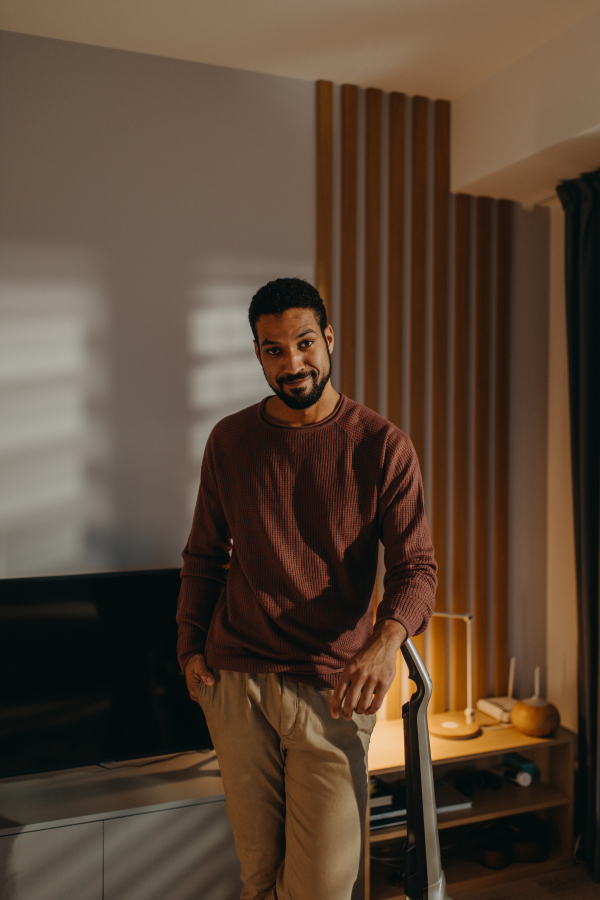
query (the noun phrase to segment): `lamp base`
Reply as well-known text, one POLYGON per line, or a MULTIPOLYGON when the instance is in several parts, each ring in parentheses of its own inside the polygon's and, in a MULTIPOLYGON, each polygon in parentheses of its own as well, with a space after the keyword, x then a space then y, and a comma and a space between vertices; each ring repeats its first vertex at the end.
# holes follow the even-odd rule
POLYGON ((454 740, 463 740, 475 737, 481 733, 480 727, 477 723, 469 724, 463 711, 452 711, 428 715, 428 726, 430 734, 439 738, 454 740))

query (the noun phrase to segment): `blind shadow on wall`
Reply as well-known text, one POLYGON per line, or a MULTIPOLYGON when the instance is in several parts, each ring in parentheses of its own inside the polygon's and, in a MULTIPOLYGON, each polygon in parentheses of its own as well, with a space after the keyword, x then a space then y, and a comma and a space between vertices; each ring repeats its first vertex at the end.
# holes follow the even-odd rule
POLYGON ((246 317, 251 296, 265 280, 288 275, 312 279, 314 263, 314 88, 307 82, 0 31, 0 245, 2 249, 0 328, 3 354, 0 363, 0 495, 1 573, 5 576, 178 566, 191 522, 191 497, 197 491, 203 445, 215 421, 267 394, 246 317))

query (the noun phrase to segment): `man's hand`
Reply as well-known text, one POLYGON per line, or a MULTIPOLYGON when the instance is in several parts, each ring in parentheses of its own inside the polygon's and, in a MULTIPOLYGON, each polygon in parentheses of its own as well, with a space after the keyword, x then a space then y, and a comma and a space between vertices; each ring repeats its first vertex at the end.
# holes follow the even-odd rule
POLYGON ((216 682, 213 674, 206 664, 204 654, 194 654, 188 661, 185 667, 185 676, 188 689, 191 698, 194 702, 198 702, 198 685, 201 681, 210 687, 216 682))
POLYGON ((375 625, 373 634, 342 672, 330 703, 331 715, 336 720, 341 712, 345 719, 350 720, 355 709, 358 714, 373 714, 379 709, 395 675, 397 651, 408 635, 404 626, 395 620, 385 619, 375 625))

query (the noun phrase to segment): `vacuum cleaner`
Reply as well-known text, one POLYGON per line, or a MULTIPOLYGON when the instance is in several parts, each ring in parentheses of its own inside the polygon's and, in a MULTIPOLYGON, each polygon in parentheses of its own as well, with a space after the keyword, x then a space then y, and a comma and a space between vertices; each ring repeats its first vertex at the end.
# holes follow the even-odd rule
POLYGON ((450 900, 446 891, 446 882, 441 863, 433 773, 427 719, 427 710, 432 692, 432 682, 428 672, 411 639, 407 639, 401 649, 408 668, 410 678, 416 685, 416 690, 402 708, 405 749, 405 762, 407 834, 404 856, 404 890, 408 900, 450 900))

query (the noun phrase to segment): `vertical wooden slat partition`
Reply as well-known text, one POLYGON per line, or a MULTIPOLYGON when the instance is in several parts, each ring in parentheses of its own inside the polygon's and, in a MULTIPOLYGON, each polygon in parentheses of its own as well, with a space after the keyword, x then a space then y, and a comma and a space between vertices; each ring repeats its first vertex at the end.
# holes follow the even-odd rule
MULTIPOLYGON (((438 608, 474 614, 475 648, 475 698, 506 691, 508 660, 508 455, 512 202, 449 194, 450 103, 392 93, 385 99, 381 90, 317 83, 317 284, 331 310, 338 303, 340 330, 337 336, 342 391, 351 397, 362 396, 364 403, 407 430, 416 448, 425 477, 432 534, 439 568, 438 608), (384 344, 380 338, 382 315, 387 325, 384 344), (340 272, 332 272, 332 259, 339 260, 340 272), (339 146, 339 160, 333 161, 334 146, 339 146), (487 652, 490 629, 493 654, 487 652), (385 405, 379 388, 385 382, 385 405)), ((466 634, 463 622, 453 623, 448 644, 445 622, 433 620, 426 658, 434 682, 433 711, 464 708, 466 701, 466 634)), ((399 678, 388 694, 387 717, 397 717, 409 685, 399 678)), ((416 642, 423 654, 424 641, 416 642)))
MULTIPOLYGON (((449 289, 448 291, 450 167, 450 104, 446 101, 437 101, 434 105, 433 235, 433 312, 432 335, 432 436, 431 530, 438 564, 438 586, 436 607, 443 611, 446 606, 447 535, 447 476, 448 464, 447 429, 448 413, 447 394, 449 289)), ((432 634, 432 647, 430 671, 434 687, 431 703, 432 712, 443 712, 446 707, 446 620, 434 619, 431 624, 432 634)))
POLYGON ((341 89, 341 199, 340 232, 340 314, 341 330, 340 365, 341 391, 353 399, 356 395, 356 303, 357 281, 356 261, 357 247, 357 205, 358 127, 358 87, 351 85, 343 85, 341 89))
POLYGON ((379 409, 379 333, 380 311, 380 235, 381 211, 381 91, 369 88, 366 92, 365 165, 364 279, 364 376, 363 395, 365 405, 375 410, 379 409))
POLYGON ((410 306, 411 320, 410 375, 410 436, 420 460, 424 460, 425 444, 425 392, 426 290, 427 236, 427 222, 425 212, 427 203, 428 161, 428 100, 423 97, 414 97, 412 103, 412 193, 411 216, 411 302, 410 306))
POLYGON ((403 396, 403 338, 404 334, 403 311, 404 248, 405 158, 405 131, 406 97, 399 93, 391 93, 389 101, 388 205, 388 252, 387 317, 387 418, 398 426, 402 428, 403 396))
MULTIPOLYGON (((428 100, 424 97, 414 97, 412 103, 412 147, 411 210, 410 347, 410 421, 409 432, 423 471, 425 456, 425 398, 426 356, 427 220, 423 213, 427 205, 428 169, 428 100)), ((414 639, 417 650, 422 656, 424 651, 424 640, 422 635, 414 639)))
POLYGON ((491 329, 492 202, 489 198, 479 197, 476 203, 476 226, 474 360, 474 451, 473 473, 474 477, 474 585, 473 602, 474 624, 474 688, 476 697, 487 697, 488 669, 489 556, 490 445, 491 329))
POLYGON ((316 179, 317 183, 316 224, 316 285, 328 311, 328 317, 331 316, 332 267, 333 257, 333 83, 319 80, 316 84, 317 154, 316 179))
MULTIPOLYGON (((453 348, 454 370, 452 403, 453 421, 453 488, 452 533, 453 555, 453 571, 452 594, 453 612, 468 613, 468 553, 469 485, 469 357, 470 335, 469 296, 471 263, 471 198, 465 194, 454 197, 454 344, 453 348)), ((465 624, 456 621, 453 625, 453 649, 450 705, 452 709, 466 708, 466 670, 465 666, 466 642, 465 624)))
POLYGON ((508 438, 509 426, 509 356, 510 322, 510 278, 512 259, 511 249, 513 204, 505 200, 498 202, 497 219, 496 252, 495 362, 494 487, 494 626, 495 643, 494 664, 494 696, 506 696, 508 687, 508 544, 509 446, 508 438))

